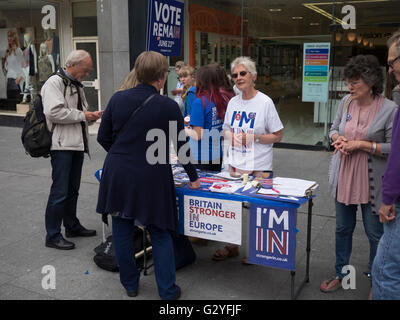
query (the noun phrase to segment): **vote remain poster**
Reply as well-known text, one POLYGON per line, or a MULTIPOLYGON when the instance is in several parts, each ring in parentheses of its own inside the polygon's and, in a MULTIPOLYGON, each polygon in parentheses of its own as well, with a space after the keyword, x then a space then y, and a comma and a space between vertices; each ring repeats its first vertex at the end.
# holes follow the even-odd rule
POLYGON ((225 200, 214 198, 208 198, 184 195, 183 212, 184 210, 183 219, 184 234, 189 236, 224 242, 241 245, 242 231, 242 203, 237 201, 225 200))
POLYGON ((181 56, 181 42, 184 24, 184 3, 179 1, 171 0, 150 0, 149 3, 147 34, 147 50, 155 51, 167 56, 181 56))
POLYGON ((296 226, 296 208, 273 207, 251 204, 250 211, 249 246, 249 262, 254 264, 290 270, 295 270, 296 226))

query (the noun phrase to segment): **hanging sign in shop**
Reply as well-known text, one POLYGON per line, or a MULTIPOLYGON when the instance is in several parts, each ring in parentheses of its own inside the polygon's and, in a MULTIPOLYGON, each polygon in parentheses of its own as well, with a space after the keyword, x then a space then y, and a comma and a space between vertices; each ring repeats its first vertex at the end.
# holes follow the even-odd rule
POLYGON ((284 207, 268 207, 261 205, 251 204, 250 213, 249 246, 249 253, 248 262, 255 264, 291 270, 295 270, 296 225, 296 209, 284 207))
POLYGON ((149 10, 147 32, 147 50, 155 51, 167 56, 181 56, 181 42, 184 23, 184 3, 179 1, 171 0, 149 0, 149 10))
POLYGON ((209 198, 190 196, 184 196, 184 216, 183 220, 184 226, 184 234, 190 236, 240 245, 241 243, 242 217, 242 203, 237 201, 224 200, 213 198, 209 198))
POLYGON ((328 102, 329 70, 330 43, 304 43, 303 74, 302 101, 305 102, 328 102))

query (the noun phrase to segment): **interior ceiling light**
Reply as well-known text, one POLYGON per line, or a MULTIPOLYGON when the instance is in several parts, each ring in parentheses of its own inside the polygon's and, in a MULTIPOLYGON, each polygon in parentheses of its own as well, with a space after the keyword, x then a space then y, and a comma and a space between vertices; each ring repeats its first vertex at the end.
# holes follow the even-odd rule
POLYGON ((280 12, 283 10, 279 8, 274 8, 276 9, 272 8, 268 10, 271 12, 280 12))
POLYGON ((356 34, 352 32, 351 32, 347 34, 347 39, 351 42, 353 42, 356 38, 356 34))
POLYGON ((304 18, 301 16, 293 16, 292 19, 295 20, 300 20, 304 18))
POLYGON ((319 23, 315 23, 311 22, 310 25, 311 26, 316 26, 321 25, 319 23))
POLYGON ((331 2, 311 3, 303 3, 302 5, 309 9, 322 15, 326 17, 330 20, 335 22, 335 23, 343 25, 345 23, 340 19, 335 17, 331 14, 324 10, 318 7, 319 6, 323 5, 342 4, 346 4, 367 3, 388 2, 392 0, 357 0, 353 1, 345 1, 347 2, 339 1, 331 2))

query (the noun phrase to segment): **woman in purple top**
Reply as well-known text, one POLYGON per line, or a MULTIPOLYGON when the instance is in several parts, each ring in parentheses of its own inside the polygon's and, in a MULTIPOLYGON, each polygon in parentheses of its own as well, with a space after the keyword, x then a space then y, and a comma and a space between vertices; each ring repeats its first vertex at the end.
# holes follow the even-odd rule
POLYGON ((341 287, 341 281, 347 272, 345 266, 349 265, 352 248, 352 236, 355 228, 357 211, 360 206, 365 231, 370 244, 369 261, 369 268, 371 268, 376 252, 379 240, 383 233, 383 227, 379 220, 378 210, 381 200, 381 178, 385 170, 387 157, 390 151, 390 147, 393 118, 397 107, 395 103, 381 96, 383 89, 383 73, 376 57, 369 55, 359 55, 352 58, 346 66, 344 72, 344 77, 347 81, 350 94, 344 97, 340 104, 329 134, 335 149, 329 172, 329 183, 332 195, 335 199, 336 215, 335 252, 336 256, 335 275, 329 279, 322 282, 320 288, 322 292, 331 292, 341 287))
MULTIPOLYGON (((400 223, 399 219, 400 213, 400 109, 398 109, 393 124, 391 150, 388 160, 387 165, 382 184, 382 204, 379 213, 380 220, 384 225, 384 233, 379 243, 372 270, 372 299, 400 299, 400 223)), ((400 82, 400 32, 398 31, 389 39, 388 44, 389 51, 388 58, 389 73, 395 74, 396 80, 400 82)))

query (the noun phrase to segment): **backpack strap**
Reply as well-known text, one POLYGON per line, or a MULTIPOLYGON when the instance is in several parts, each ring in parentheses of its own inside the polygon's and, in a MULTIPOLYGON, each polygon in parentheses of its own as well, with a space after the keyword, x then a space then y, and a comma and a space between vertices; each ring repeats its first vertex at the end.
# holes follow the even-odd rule
POLYGON ((61 72, 60 70, 56 70, 58 71, 54 74, 58 76, 62 79, 64 86, 64 98, 66 95, 66 91, 68 86, 71 86, 72 83, 71 79, 70 79, 62 73, 61 72))

